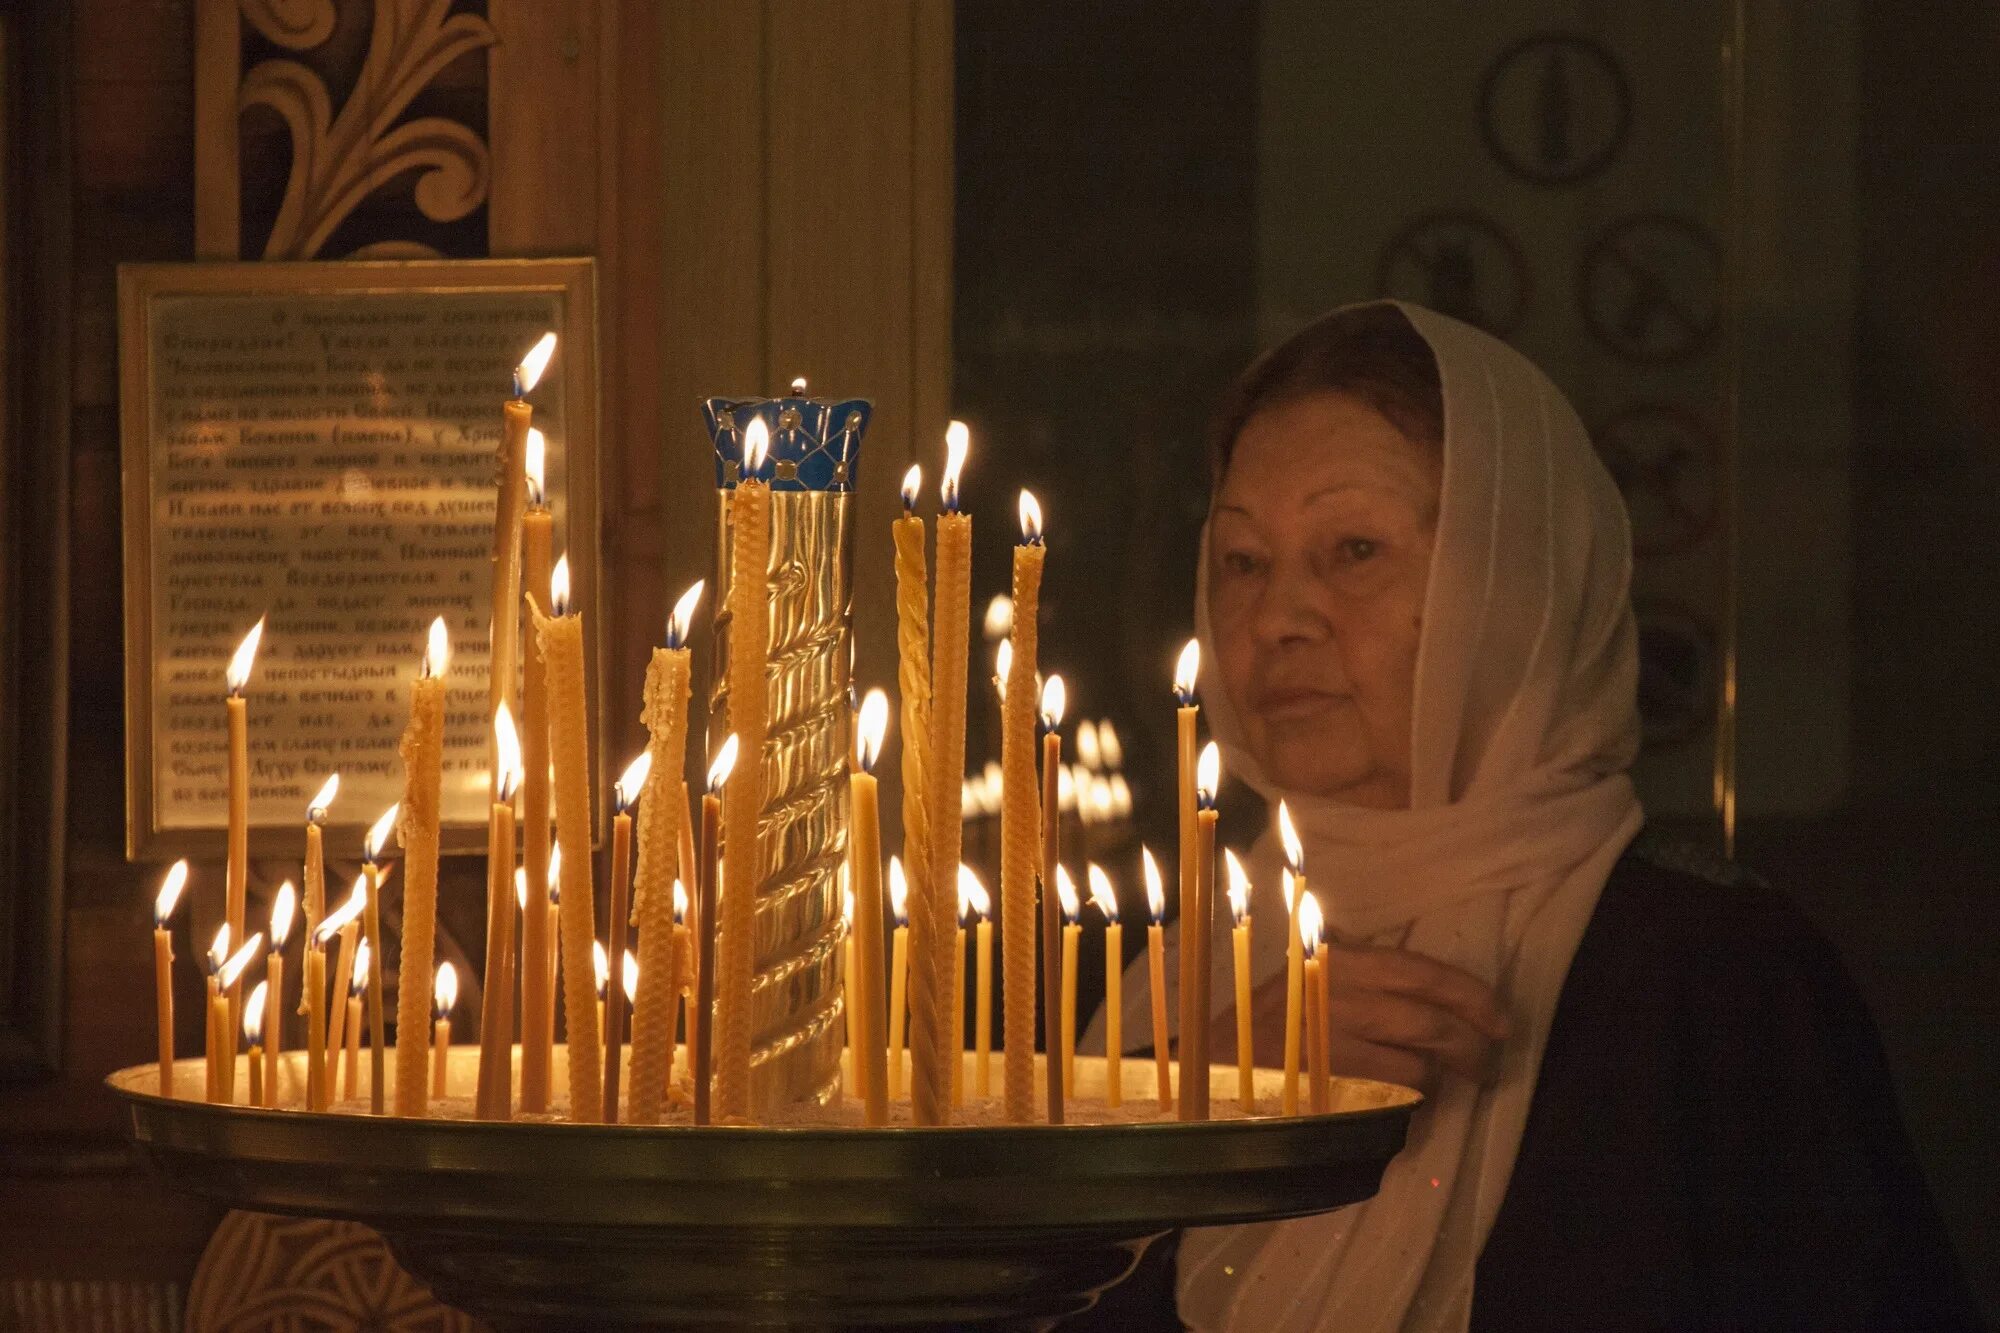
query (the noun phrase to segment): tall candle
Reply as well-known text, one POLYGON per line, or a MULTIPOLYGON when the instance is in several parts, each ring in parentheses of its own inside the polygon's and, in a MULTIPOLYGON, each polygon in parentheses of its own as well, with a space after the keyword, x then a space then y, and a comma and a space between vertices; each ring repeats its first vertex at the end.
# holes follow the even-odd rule
POLYGON ((1193 1119, 1192 1107, 1201 1090, 1189 1075, 1189 1067, 1206 1022, 1194 1009, 1200 957, 1195 938, 1202 934, 1198 914, 1196 806, 1196 748, 1199 711, 1195 693, 1199 670, 1199 641, 1190 639, 1177 658, 1173 686, 1176 703, 1176 784, 1179 837, 1180 941, 1178 1046, 1181 1066, 1180 1119, 1193 1119))
POLYGON ((1306 1062, 1309 1084, 1309 1105, 1314 1114, 1327 1111, 1326 1059, 1328 1054, 1328 1035, 1323 1025, 1325 1016, 1317 1002, 1324 965, 1321 944, 1322 915, 1315 896, 1308 893, 1302 895, 1297 911, 1303 954, 1303 983, 1305 995, 1305 1018, 1306 1062))
POLYGON ((512 900, 515 830, 514 798, 520 782, 522 761, 519 737, 509 703, 503 698, 497 706, 493 721, 496 777, 491 786, 487 858, 487 917, 485 967, 481 1001, 480 1043, 474 1114, 485 1120, 509 1119, 512 1105, 512 1008, 515 904, 512 900))
POLYGON ((986 889, 973 872, 961 863, 957 871, 975 922, 975 1023, 974 1096, 982 1101, 991 1095, 991 1056, 993 989, 993 940, 992 905, 986 889))
MULTIPOLYGON (((539 650, 527 650, 523 667, 522 744, 522 855, 528 885, 522 913, 521 1041, 522 1045, 521 1107, 524 1112, 541 1113, 548 1109, 551 1078, 554 1019, 553 970, 538 963, 554 955, 555 933, 551 916, 549 746, 547 671, 539 650)), ((553 523, 544 490, 544 448, 539 431, 530 431, 527 438, 526 475, 528 508, 522 523, 522 577, 526 588, 538 591, 548 586, 553 576, 553 523)))
POLYGON ((251 936, 220 968, 215 979, 216 990, 211 1005, 212 1022, 217 1026, 218 1056, 224 1067, 218 1070, 216 1076, 217 1102, 234 1102, 234 1067, 236 1063, 237 1029, 228 1025, 231 1008, 228 997, 235 993, 244 973, 263 944, 262 932, 251 936))
POLYGON ((346 1047, 343 1065, 342 1096, 350 1098, 358 1097, 360 1036, 363 1018, 363 1007, 372 952, 364 936, 357 950, 354 975, 351 982, 347 1002, 346 1047))
MULTIPOLYGON (((1021 1124, 1032 1119, 1036 996, 1036 935, 1035 890, 1042 834, 1035 757, 1039 585, 1044 561, 1039 505, 1025 489, 1020 495, 1021 542, 1014 547, 1012 653, 1002 711, 1002 768, 1003 772, 1001 910, 1002 918, 1004 1093, 1007 1120, 1021 1124)), ((1059 1091, 1051 1097, 1051 1120, 1059 1120, 1059 1091)))
MULTIPOLYGON (((648 731, 650 763, 639 804, 635 895, 639 930, 639 982, 633 1004, 631 1123, 654 1124, 660 1119, 671 1075, 679 983, 676 942, 676 895, 685 893, 675 872, 680 842, 688 832, 684 779, 690 676, 689 631, 705 585, 698 580, 680 599, 668 621, 665 646, 653 651, 645 682, 641 718, 648 731)), ((678 873, 692 877, 692 866, 683 866, 678 873)))
MULTIPOLYGON (((889 889, 891 913, 895 923, 892 933, 889 988, 888 1053, 889 1097, 894 1100, 904 1094, 904 1043, 907 997, 908 961, 908 880, 901 858, 891 855, 889 862, 889 889)), ((957 964, 962 970, 962 934, 954 924, 954 934, 961 943, 957 964)))
POLYGON ((219 927, 213 940, 202 961, 205 978, 204 1022, 205 1085, 204 1100, 213 1103, 223 1100, 221 1085, 223 1033, 217 1029, 217 1009, 220 1004, 226 1015, 226 1001, 221 990, 220 973, 229 956, 230 930, 226 919, 219 927))
POLYGON ((352 976, 360 931, 360 914, 364 910, 367 891, 366 875, 357 877, 349 896, 355 903, 355 912, 340 930, 329 1009, 326 1016, 325 1080, 330 1098, 338 1054, 344 1040, 345 1002, 352 976))
MULTIPOLYGON (((614 812, 609 894, 609 948, 611 956, 622 960, 626 953, 631 911, 630 896, 633 825, 632 808, 645 785, 652 760, 650 750, 641 752, 624 771, 614 788, 614 812)), ((605 1044, 604 1093, 605 1118, 608 1123, 618 1123, 619 1113, 621 1070, 627 1003, 622 987, 613 986, 608 993, 605 1044)))
MULTIPOLYGON (((326 915, 307 939, 303 986, 307 1029, 307 1105, 309 1110, 324 1110, 330 1101, 332 1064, 327 1059, 327 1025, 323 1019, 326 1005, 344 1006, 345 987, 338 988, 328 997, 326 948, 358 918, 366 904, 365 880, 338 909, 326 915)), ((413 989, 406 984, 398 989, 413 989)))
POLYGON ((1063 921, 1060 942, 1061 964, 1060 980, 1059 1059, 1050 1059, 1051 1082, 1059 1069, 1061 1088, 1065 1097, 1073 1095, 1075 1086, 1075 1038, 1077 995, 1076 976, 1080 937, 1080 900, 1075 886, 1066 869, 1058 866, 1055 875, 1063 921))
POLYGON ((266 1082, 261 1036, 270 1002, 270 990, 268 981, 260 981, 250 994, 245 1004, 243 1023, 249 1088, 247 1104, 253 1107, 264 1107, 268 1105, 265 1092, 266 1082))
POLYGON ((284 982, 284 951, 296 913, 296 892, 290 880, 282 883, 273 899, 269 920, 270 947, 266 957, 267 971, 264 987, 267 1009, 260 1022, 260 1038, 264 1066, 263 1081, 273 1102, 279 1098, 279 1058, 282 1048, 282 998, 284 982))
POLYGON ((601 940, 592 940, 592 973, 595 990, 595 1009, 599 1032, 608 1032, 606 1001, 610 972, 607 951, 601 940))
POLYGON ((1067 926, 1058 924, 1058 891, 1069 879, 1060 866, 1060 826, 1061 724, 1066 698, 1062 677, 1051 674, 1042 690, 1039 714, 1042 733, 1041 852, 1044 1045, 1046 1052, 1046 1084, 1050 1124, 1062 1124, 1064 1100, 1074 1085, 1074 958, 1070 930, 1075 920, 1075 887, 1069 883, 1062 905, 1067 926), (1058 1015, 1057 995, 1069 998, 1069 1009, 1058 1015))
POLYGON ((405 848, 402 950, 399 962, 398 1028, 396 1052, 395 1109, 398 1116, 423 1116, 427 1105, 425 1071, 428 1044, 438 876, 445 685, 451 646, 442 616, 430 625, 421 677, 412 685, 410 720, 399 747, 405 770, 405 790, 400 806, 401 840, 405 848))
POLYGON ((457 972, 450 961, 438 965, 433 993, 432 1066, 430 1093, 432 1098, 443 1098, 447 1093, 447 1079, 451 1032, 451 1012, 457 997, 457 972))
MULTIPOLYGON (((546 979, 552 997, 561 976, 560 957, 561 948, 560 891, 562 852, 560 846, 552 846, 546 865, 547 892, 545 896, 549 923, 546 979)), ((554 1012, 551 1006, 550 1025, 553 1032, 554 1012)))
POLYGON ((1182 1119, 1208 1120, 1210 1112, 1210 1070, 1209 1047, 1215 848, 1220 768, 1219 748, 1212 740, 1202 749, 1197 768, 1196 793, 1197 799, 1194 916, 1182 923, 1182 949, 1193 954, 1192 1001, 1187 1005, 1183 1041, 1182 1119))
POLYGON ((962 817, 970 614, 972 518, 960 510, 960 479, 969 448, 969 432, 963 423, 953 421, 947 432, 947 458, 941 485, 942 512, 937 522, 935 591, 930 684, 930 734, 925 755, 925 816, 931 857, 928 880, 919 880, 912 916, 912 1113, 919 1126, 949 1123, 949 1062, 961 1057, 962 1019, 957 1001, 948 995, 952 974, 946 918, 962 850, 962 817))
POLYGON ((866 1124, 886 1124, 888 1086, 885 1007, 881 990, 885 976, 883 929, 884 910, 878 786, 872 770, 882 748, 889 712, 887 694, 874 688, 865 695, 859 714, 857 762, 850 776, 849 860, 856 903, 856 963, 860 981, 860 1039, 866 1074, 864 1091, 866 1124))
POLYGON ((1233 924, 1234 997, 1240 1109, 1247 1114, 1255 1110, 1253 1014, 1251 992, 1251 942, 1249 908, 1250 884, 1247 875, 1234 851, 1224 851, 1229 883, 1228 898, 1233 924))
MULTIPOLYGON (((525 507, 528 501, 526 458, 531 435, 532 409, 525 396, 535 389, 556 348, 556 334, 548 331, 529 350, 514 371, 512 398, 504 404, 502 437, 496 461, 497 488, 491 583, 489 714, 496 713, 503 702, 512 709, 520 653, 521 561, 525 507)), ((497 749, 492 762, 491 800, 498 803, 500 774, 497 749)))
POLYGON ((158 1059, 158 1093, 163 1098, 175 1097, 173 1000, 172 991, 172 947, 169 921, 188 879, 188 862, 181 858, 164 875, 154 906, 154 949, 156 984, 156 1008, 158 1059))
POLYGON ((1122 928, 1116 895, 1108 874, 1093 861, 1086 868, 1093 903, 1105 918, 1106 1037, 1105 1058, 1106 1095, 1108 1106, 1122 1106, 1122 928))
MULTIPOLYGON (((889 1072, 892 1096, 902 1095, 905 989, 914 986, 934 1051, 941 1046, 929 1027, 933 1022, 950 1035, 943 1049, 953 1072, 961 1067, 962 1028, 946 1010, 951 975, 939 965, 949 961, 954 971, 963 963, 945 953, 944 936, 958 937, 955 883, 942 883, 935 877, 927 809, 932 685, 929 578, 924 520, 914 512, 922 481, 921 466, 912 464, 900 487, 904 514, 892 524, 897 597, 898 682, 901 717, 901 806, 904 860, 900 873, 892 860, 891 893, 895 900, 899 881, 903 886, 893 947, 897 958, 906 958, 914 938, 917 960, 913 968, 897 963, 892 970, 889 1072)), ((921 1095, 928 1118, 917 1123, 935 1123, 945 1094, 934 1084, 939 1072, 932 1068, 921 1095)), ((913 1113, 919 1099, 916 1070, 911 1071, 913 1113)), ((920 1043, 914 1023, 910 1035, 913 1056, 920 1043)))
POLYGON ((558 560, 551 579, 549 616, 534 608, 535 633, 547 675, 550 719, 549 736, 554 763, 553 791, 558 843, 561 850, 560 923, 571 1121, 594 1124, 603 1120, 601 1049, 593 992, 591 947, 595 940, 594 886, 592 873, 589 735, 582 614, 572 610, 570 573, 566 555, 558 560))
MULTIPOLYGON (((247 705, 244 694, 266 622, 262 616, 241 641, 226 669, 227 761, 227 801, 226 920, 234 939, 243 939, 246 924, 248 860, 247 849, 249 783, 247 749, 247 705)), ((241 1011, 240 994, 228 992, 228 1024, 219 1037, 233 1053, 241 1011)), ((222 1071, 224 1100, 233 1100, 234 1061, 232 1057, 222 1071)))
POLYGON ((851 884, 851 867, 843 866, 842 871, 842 950, 843 1022, 845 1042, 845 1077, 842 1092, 850 1091, 858 1098, 866 1100, 868 1070, 863 1059, 858 1011, 860 1006, 855 940, 856 900, 851 884))
POLYGON ((1312 1001, 1321 1034, 1320 1042, 1322 1057, 1315 1089, 1315 1099, 1321 1112, 1331 1111, 1332 1056, 1331 1051, 1330 1005, 1330 987, 1332 971, 1332 959, 1322 921, 1322 934, 1319 948, 1320 968, 1312 1001))
POLYGON ((763 881, 760 829, 764 748, 767 728, 768 619, 771 494, 760 477, 768 447, 768 429, 759 417, 745 428, 742 477, 731 494, 731 584, 729 592, 729 723, 743 754, 724 791, 724 862, 720 908, 714 1094, 717 1114, 727 1120, 747 1120, 750 1113, 750 1052, 754 1034, 752 1008, 755 974, 755 906, 763 881))
POLYGON ((1282 1113, 1288 1116, 1298 1114, 1298 1091, 1302 1034, 1303 974, 1303 946, 1300 931, 1300 902, 1306 889, 1302 863, 1302 847, 1285 803, 1279 801, 1277 824, 1287 865, 1286 883, 1288 910, 1285 1030, 1284 1035, 1284 1078, 1281 1103, 1282 1113))
POLYGON ((711 1123, 713 1093, 717 944, 720 879, 719 847, 722 806, 720 793, 733 771, 739 746, 735 734, 728 735, 718 749, 708 772, 708 789, 702 801, 697 863, 700 878, 696 899, 697 931, 697 968, 693 1046, 690 1056, 694 1077, 694 1119, 697 1126, 711 1123))
POLYGON ((367 1004, 370 1028, 371 1062, 371 1114, 380 1115, 384 1112, 386 1075, 385 1058, 386 1025, 383 986, 384 957, 380 924, 380 898, 387 875, 382 859, 389 837, 400 819, 400 802, 391 805, 370 829, 364 845, 364 870, 368 883, 368 898, 364 913, 364 937, 368 945, 367 1004))
POLYGON ((1148 932, 1148 952, 1151 1010, 1159 1106, 1163 1112, 1172 1108, 1173 1102, 1167 1022, 1163 920, 1165 907, 1165 892, 1160 870, 1149 848, 1141 847, 1142 863, 1150 921, 1148 932))
POLYGON ((963 1038, 964 1020, 963 1008, 964 998, 971 993, 967 987, 965 922, 969 919, 970 907, 962 898, 958 919, 955 923, 953 953, 954 970, 951 1011, 954 1018, 957 1037, 951 1054, 950 1103, 953 1107, 962 1106, 964 1101, 965 1070, 967 1061, 963 1038))

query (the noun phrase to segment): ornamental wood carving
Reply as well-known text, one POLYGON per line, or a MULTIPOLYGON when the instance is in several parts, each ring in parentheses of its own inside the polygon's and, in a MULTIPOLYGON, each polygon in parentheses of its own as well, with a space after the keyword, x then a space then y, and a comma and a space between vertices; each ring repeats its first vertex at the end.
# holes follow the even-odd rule
POLYGON ((477 1333, 485 1326, 442 1304, 397 1264, 379 1234, 357 1224, 238 1211, 228 1214, 209 1243, 189 1289, 186 1327, 211 1333, 261 1333, 273 1329, 334 1333, 338 1330, 382 1330, 386 1333, 477 1333))

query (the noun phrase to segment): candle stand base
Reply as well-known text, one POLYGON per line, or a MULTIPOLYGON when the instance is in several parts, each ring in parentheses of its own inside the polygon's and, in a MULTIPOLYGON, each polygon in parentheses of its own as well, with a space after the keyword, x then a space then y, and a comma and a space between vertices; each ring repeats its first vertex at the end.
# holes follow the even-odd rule
MULTIPOLYGON (((1173 1228, 1263 1221, 1318 1213, 1368 1197, 1404 1140, 1418 1095, 1378 1084, 1343 1080, 1330 1115, 1132 1123, 920 1128, 604 1126, 264 1110, 158 1097, 156 1065, 114 1073, 139 1151, 169 1184, 238 1208, 362 1221, 382 1233, 400 1261, 444 1302, 505 1328, 1047 1328, 1129 1274, 1149 1241, 1173 1228)), ((450 1087, 469 1096, 476 1078, 476 1047, 451 1050, 450 1087)), ((1077 1057, 1082 1111, 1104 1078, 1102 1060, 1077 1057)), ((1233 1103, 1236 1070, 1216 1070, 1213 1104, 1233 1103)), ((201 1060, 182 1061, 176 1086, 199 1088, 201 1060)), ((1275 1097, 1280 1075, 1259 1070, 1260 1090, 1275 1097)), ((1127 1070, 1151 1078, 1150 1061, 1126 1061, 1127 1070)))

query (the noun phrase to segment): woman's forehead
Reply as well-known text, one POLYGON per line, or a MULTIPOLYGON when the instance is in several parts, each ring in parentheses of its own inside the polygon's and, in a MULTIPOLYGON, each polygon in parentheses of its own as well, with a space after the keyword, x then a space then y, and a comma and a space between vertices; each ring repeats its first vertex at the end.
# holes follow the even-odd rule
POLYGON ((1217 500, 1217 510, 1239 510, 1255 514, 1280 509, 1302 509, 1332 495, 1374 492, 1405 499, 1427 507, 1435 506, 1441 481, 1440 450, 1410 439, 1373 407, 1348 395, 1323 392, 1274 405, 1252 416, 1238 437, 1217 500))

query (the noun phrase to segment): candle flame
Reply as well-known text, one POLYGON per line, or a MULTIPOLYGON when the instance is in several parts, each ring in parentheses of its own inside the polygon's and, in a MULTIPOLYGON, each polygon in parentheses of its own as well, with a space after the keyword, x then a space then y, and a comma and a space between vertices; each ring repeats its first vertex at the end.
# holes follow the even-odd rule
POLYGON ((524 356, 514 371, 515 398, 523 397, 534 390, 551 360, 557 345, 557 335, 553 330, 544 333, 524 356))
POLYGON ((1075 729, 1075 743, 1078 759, 1086 770, 1095 771, 1102 767, 1102 756, 1099 744, 1097 726, 1089 719, 1083 719, 1075 729))
POLYGON ((962 913, 969 912, 975 920, 988 917, 991 913, 991 901, 989 893, 975 872, 961 861, 958 867, 958 887, 962 913))
POLYGON ((994 679, 996 692, 1001 702, 1005 702, 1007 682, 1010 675, 1013 658, 1013 650, 1010 640, 1003 639, 996 648, 995 657, 995 674, 994 679))
POLYGON ((623 951, 621 969, 623 991, 629 1003, 635 1001, 638 982, 639 970, 638 960, 630 949, 623 951))
POLYGON ((708 791, 718 793, 728 779, 736 763, 739 745, 737 735, 732 732, 722 742, 708 771, 708 791))
POLYGON ((1200 645, 1198 639, 1190 639, 1181 650, 1176 663, 1173 687, 1179 705, 1185 707, 1194 705, 1200 665, 1200 645))
POLYGON ((1106 919, 1108 924, 1116 924, 1119 920, 1119 906, 1114 887, 1106 871, 1095 862, 1089 862, 1085 870, 1093 904, 1106 919))
POLYGON ((889 704, 886 692, 878 687, 868 691, 862 702, 858 719, 859 761, 863 772, 871 772, 881 751, 889 720, 889 704))
POLYGON ((754 478, 760 473, 766 460, 770 444, 769 429, 761 417, 754 417, 744 432, 743 451, 743 475, 747 478, 754 478))
POLYGON ((514 880, 518 910, 525 912, 527 892, 527 883, 524 867, 516 867, 514 874, 514 880))
POLYGON ((560 903, 562 853, 559 845, 552 845, 549 857, 546 879, 547 892, 550 904, 554 906, 560 903))
POLYGON ((1045 683, 1041 695, 1040 715, 1043 730, 1053 732, 1060 728, 1066 708, 1066 688, 1062 677, 1058 674, 1052 674, 1045 683))
POLYGON ((349 987, 350 994, 356 996, 363 994, 367 987, 372 967, 372 951, 368 940, 364 935, 358 942, 352 964, 353 969, 349 987))
POLYGON ((455 967, 449 960, 438 965, 435 977, 433 997, 433 1019, 445 1019, 455 1005, 458 994, 458 981, 455 967))
POLYGON ((1196 784, 1198 800, 1204 809, 1213 809, 1216 803, 1220 785, 1220 757, 1218 744, 1211 740, 1203 748, 1197 761, 1196 784))
POLYGON ((265 618, 261 617, 246 634, 232 656, 225 672, 227 691, 231 697, 240 696, 245 690, 254 662, 265 626, 265 618))
POLYGON ((156 928, 164 928, 180 898, 189 876, 189 864, 184 858, 174 863, 164 874, 155 900, 154 913, 156 928))
POLYGON ((1287 805, 1282 799, 1277 810, 1277 823, 1280 840, 1288 868, 1295 874, 1303 873, 1303 853, 1302 846, 1287 805))
POLYGON ((1105 784, 1105 789, 1108 801, 1108 812, 1115 816, 1126 816, 1132 812, 1133 798, 1129 784, 1122 773, 1113 773, 1105 784))
POLYGON ((496 708, 494 720, 494 733, 496 753, 496 770, 495 797, 497 804, 510 804, 524 776, 522 749, 519 735, 509 703, 503 699, 496 708))
POLYGON ((668 621, 666 648, 679 649, 685 646, 690 636, 693 617, 705 590, 705 579, 698 580, 685 591, 675 605, 668 621))
POLYGON ((906 874, 900 857, 892 854, 889 861, 889 896, 893 916, 898 927, 908 926, 907 900, 908 888, 906 874))
POLYGON ((1001 593, 994 595, 987 605, 983 620, 983 633, 988 642, 1004 639, 1011 631, 1013 620, 1013 603, 1010 595, 1001 593))
POLYGON ((428 631, 426 647, 423 662, 423 676, 427 679, 443 679, 449 667, 451 651, 449 634, 444 618, 440 615, 432 621, 428 631))
POLYGON ((647 780, 652 764, 652 753, 648 750, 640 753, 626 768, 614 786, 615 803, 618 813, 630 812, 647 780))
MULTIPOLYGON (((842 886, 842 921, 847 930, 851 933, 856 919, 856 899, 851 887, 842 886)), ((843 866, 843 877, 846 870, 843 866)))
POLYGON ((1324 922, 1322 912, 1315 894, 1308 892, 1303 895, 1297 910, 1300 933, 1307 955, 1316 955, 1319 949, 1324 922))
POLYGON ((323 948, 359 915, 367 901, 366 878, 358 878, 349 896, 340 907, 323 918, 314 932, 312 942, 314 946, 323 948))
POLYGON ((269 919, 269 930, 273 951, 282 950, 287 942, 296 912, 297 895, 292 881, 287 880, 282 883, 273 899, 269 919))
POLYGON ((546 437, 539 428, 530 428, 527 433, 524 449, 524 467, 527 503, 532 507, 539 508, 546 505, 546 437))
POLYGON ((212 976, 217 975, 229 956, 230 930, 226 920, 218 929, 204 958, 206 972, 212 976))
POLYGON ((1224 856, 1228 884, 1227 897, 1234 925, 1243 925, 1248 915, 1251 884, 1248 876, 1234 850, 1225 849, 1224 856))
POLYGON ((1041 545, 1043 538, 1043 519, 1040 504, 1031 491, 1024 489, 1020 492, 1018 504, 1020 525, 1022 534, 1021 545, 1041 545))
POLYGON ((1158 864, 1149 848, 1142 845, 1142 864, 1148 908, 1153 924, 1158 925, 1163 921, 1165 906, 1164 886, 1158 864))
POLYGON ((1066 811, 1077 807, 1076 794, 1077 788, 1074 774, 1068 765, 1059 767, 1058 790, 1058 809, 1066 811))
POLYGON ((684 883, 676 877, 673 887, 673 915, 676 924, 684 924, 689 910, 690 902, 688 893, 684 883))
POLYGON ((941 483, 941 499, 946 512, 956 513, 959 509, 961 475, 969 450, 970 438, 969 429, 963 421, 953 420, 948 424, 946 435, 947 456, 941 483))
POLYGON ((268 997, 268 980, 260 980, 250 993, 245 1002, 243 1017, 244 1035, 249 1046, 260 1046, 263 1019, 268 997))
POLYGON ((609 964, 607 951, 602 941, 592 940, 592 956, 593 972, 598 999, 605 998, 609 977, 609 964))
POLYGON ((551 572, 550 589, 550 614, 558 617, 568 615, 571 596, 571 576, 566 551, 557 561, 551 572))
POLYGON ((218 987, 225 990, 234 986, 262 946, 263 935, 259 933, 252 935, 221 967, 217 974, 218 987))
POLYGON ((802 397, 807 393, 808 383, 806 377, 800 376, 791 380, 790 390, 793 397, 802 397))
POLYGON ((1112 722, 1108 719, 1100 719, 1098 725, 1098 742, 1105 767, 1112 769, 1122 768, 1122 746, 1112 722))
POLYGON ((900 496, 905 513, 914 513, 922 482, 922 465, 913 463, 905 474, 900 487, 900 496))
POLYGON ((371 827, 365 839, 365 859, 371 863, 378 863, 387 844, 388 838, 396 826, 400 811, 400 803, 392 803, 371 827))
POLYGON ((1066 868, 1059 864, 1056 869, 1056 887, 1060 909, 1066 924, 1076 924, 1081 911, 1081 904, 1077 889, 1066 868))
POLYGON ((330 774, 321 787, 308 804, 307 817, 308 822, 317 824, 323 822, 331 805, 336 797, 340 786, 340 776, 337 771, 330 774))

